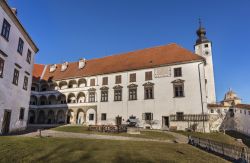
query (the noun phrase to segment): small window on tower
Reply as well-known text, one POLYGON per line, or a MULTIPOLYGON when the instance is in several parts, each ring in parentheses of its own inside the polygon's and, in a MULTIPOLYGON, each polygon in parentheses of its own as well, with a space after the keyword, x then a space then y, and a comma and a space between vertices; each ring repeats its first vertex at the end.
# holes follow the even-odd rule
POLYGON ((203 45, 206 47, 204 48, 208 48, 208 44, 203 45))

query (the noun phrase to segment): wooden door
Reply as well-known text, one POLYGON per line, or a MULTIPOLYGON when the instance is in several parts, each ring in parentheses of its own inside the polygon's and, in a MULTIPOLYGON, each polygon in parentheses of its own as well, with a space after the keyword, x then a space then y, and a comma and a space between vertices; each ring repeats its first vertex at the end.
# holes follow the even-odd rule
POLYGON ((11 117, 11 111, 5 110, 4 113, 3 121, 2 126, 2 134, 8 134, 9 133, 9 129, 11 117))
POLYGON ((121 125, 122 123, 122 117, 118 117, 120 116, 116 117, 116 125, 121 125))

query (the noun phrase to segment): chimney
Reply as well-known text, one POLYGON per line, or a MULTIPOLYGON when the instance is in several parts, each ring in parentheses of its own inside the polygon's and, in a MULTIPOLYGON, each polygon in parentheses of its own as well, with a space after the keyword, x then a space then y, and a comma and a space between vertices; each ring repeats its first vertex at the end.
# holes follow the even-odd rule
POLYGON ((52 64, 54 65, 50 65, 50 70, 48 71, 53 72, 56 70, 57 66, 56 64, 52 64))
POLYGON ((82 57, 79 61, 78 68, 80 69, 84 68, 86 63, 86 59, 84 57, 82 60, 82 57))
POLYGON ((17 9, 15 8, 11 8, 12 12, 17 16, 17 9))
POLYGON ((64 62, 61 67, 61 71, 65 71, 66 70, 68 66, 68 62, 64 62))

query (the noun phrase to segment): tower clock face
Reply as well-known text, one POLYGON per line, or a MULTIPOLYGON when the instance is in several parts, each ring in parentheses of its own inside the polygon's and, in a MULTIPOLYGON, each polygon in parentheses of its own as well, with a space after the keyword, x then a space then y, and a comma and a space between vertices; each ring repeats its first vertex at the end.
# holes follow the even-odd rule
POLYGON ((210 52, 206 50, 204 53, 205 56, 207 56, 211 53, 210 52))

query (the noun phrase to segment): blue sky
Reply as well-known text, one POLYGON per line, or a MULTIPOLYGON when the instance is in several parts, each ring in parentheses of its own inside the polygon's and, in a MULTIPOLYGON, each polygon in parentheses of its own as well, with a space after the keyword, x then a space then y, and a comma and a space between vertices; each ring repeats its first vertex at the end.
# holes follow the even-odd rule
POLYGON ((213 51, 217 100, 221 100, 228 89, 231 88, 242 98, 244 103, 250 103, 250 40, 250 0, 212 0, 208 1, 198 0, 8 0, 10 5, 17 8, 19 18, 38 46, 40 50, 36 57, 36 63, 60 63, 64 61, 76 61, 80 58, 84 58, 91 59, 113 54, 136 50, 175 42, 192 51, 196 38, 195 32, 198 26, 198 18, 201 18, 203 23, 207 30, 207 37, 213 42, 213 51))

